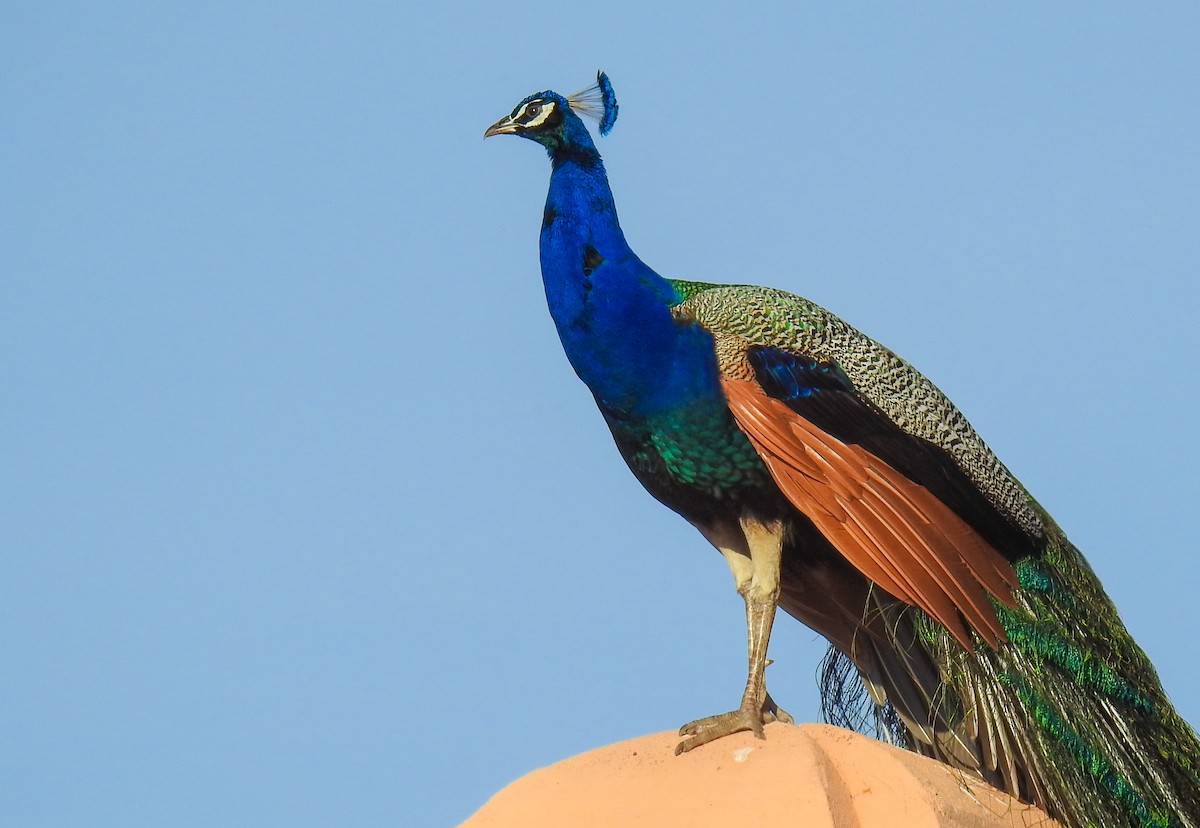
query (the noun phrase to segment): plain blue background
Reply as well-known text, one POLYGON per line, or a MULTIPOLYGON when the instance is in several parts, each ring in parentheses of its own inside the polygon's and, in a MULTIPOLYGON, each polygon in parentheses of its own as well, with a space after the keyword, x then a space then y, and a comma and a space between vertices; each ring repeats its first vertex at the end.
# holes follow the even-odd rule
MULTIPOLYGON (((544 307, 535 249, 549 166, 535 144, 480 134, 526 94, 549 87, 568 94, 608 70, 623 109, 612 136, 600 139, 630 244, 664 276, 773 284, 819 301, 914 362, 949 394, 1090 558, 1187 719, 1200 721, 1197 656, 1197 263, 1200 259, 1200 5, 1120 3, 513 3, 7 4, 0 14, 0 469, 0 821, 12 825, 455 825, 516 776, 579 751, 732 707, 744 681, 743 611, 722 561, 689 526, 645 495, 625 469, 584 387, 571 375, 544 307)), ((773 642, 772 695, 801 719, 816 719, 817 636, 783 618, 773 642)))

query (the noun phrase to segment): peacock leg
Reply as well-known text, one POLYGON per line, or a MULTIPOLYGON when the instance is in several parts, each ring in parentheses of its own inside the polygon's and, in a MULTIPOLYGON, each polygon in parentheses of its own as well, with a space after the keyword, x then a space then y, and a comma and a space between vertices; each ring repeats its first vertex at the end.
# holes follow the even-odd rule
POLYGON ((748 675, 740 706, 735 710, 696 720, 684 725, 678 733, 685 738, 676 748, 677 755, 735 732, 750 730, 757 738, 765 738, 762 725, 775 721, 791 723, 793 718, 777 706, 766 690, 765 669, 768 663, 767 651, 779 593, 779 566, 782 543, 782 530, 778 525, 768 526, 743 519, 739 536, 717 530, 705 533, 724 555, 733 572, 738 591, 744 598, 747 624, 748 675))

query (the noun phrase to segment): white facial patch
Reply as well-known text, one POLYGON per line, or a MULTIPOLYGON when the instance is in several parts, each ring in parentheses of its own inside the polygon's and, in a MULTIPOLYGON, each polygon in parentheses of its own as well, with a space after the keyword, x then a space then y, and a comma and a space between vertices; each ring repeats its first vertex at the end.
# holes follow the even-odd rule
POLYGON ((545 122, 555 110, 556 105, 554 101, 543 101, 530 101, 515 120, 525 128, 535 128, 545 122))

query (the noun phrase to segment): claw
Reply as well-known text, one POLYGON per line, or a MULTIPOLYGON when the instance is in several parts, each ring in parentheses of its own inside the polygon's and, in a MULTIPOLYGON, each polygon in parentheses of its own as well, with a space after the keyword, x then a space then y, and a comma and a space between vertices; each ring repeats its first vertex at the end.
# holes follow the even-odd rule
POLYGON ((794 718, 788 713, 777 705, 767 692, 763 708, 763 712, 764 722, 769 723, 775 721, 785 724, 794 724, 794 718))
POLYGON ((680 755, 697 747, 738 732, 751 731, 756 738, 765 739, 763 724, 779 721, 791 723, 792 717, 781 710, 771 701, 759 711, 749 706, 743 706, 728 712, 695 720, 682 726, 678 735, 687 737, 676 746, 675 755, 680 755))

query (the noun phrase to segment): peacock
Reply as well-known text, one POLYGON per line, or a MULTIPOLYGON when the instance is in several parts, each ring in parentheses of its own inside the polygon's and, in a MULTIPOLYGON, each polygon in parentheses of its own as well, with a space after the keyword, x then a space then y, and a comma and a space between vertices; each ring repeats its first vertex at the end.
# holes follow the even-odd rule
POLYGON ((768 694, 763 673, 777 605, 832 643, 821 674, 825 718, 866 730, 980 778, 1044 809, 1068 826, 1200 826, 1200 741, 1171 705, 1149 660, 1128 633, 1092 569, 1051 518, 993 453, 951 401, 909 363, 815 303, 774 288, 665 279, 644 263, 625 241, 603 163, 581 115, 597 119, 601 136, 610 132, 619 113, 612 85, 602 72, 593 86, 567 97, 548 90, 528 96, 483 134, 527 137, 545 147, 553 167, 540 232, 540 262, 547 302, 565 353, 578 376, 588 386, 624 460, 650 494, 690 522, 724 557, 746 606, 749 670, 739 707, 683 725, 677 755, 741 730, 764 738, 764 723, 793 721, 768 694))

